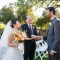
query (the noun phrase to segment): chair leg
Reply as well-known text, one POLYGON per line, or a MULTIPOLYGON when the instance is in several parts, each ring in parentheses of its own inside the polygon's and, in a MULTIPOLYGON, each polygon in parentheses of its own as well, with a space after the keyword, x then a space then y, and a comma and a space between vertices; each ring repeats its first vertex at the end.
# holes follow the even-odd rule
POLYGON ((36 50, 35 52, 35 60, 38 56, 36 50))
POLYGON ((34 59, 33 60, 37 59, 36 58, 36 50, 35 52, 34 59))
POLYGON ((43 60, 43 58, 40 53, 41 52, 38 52, 38 56, 39 56, 41 60, 43 60))

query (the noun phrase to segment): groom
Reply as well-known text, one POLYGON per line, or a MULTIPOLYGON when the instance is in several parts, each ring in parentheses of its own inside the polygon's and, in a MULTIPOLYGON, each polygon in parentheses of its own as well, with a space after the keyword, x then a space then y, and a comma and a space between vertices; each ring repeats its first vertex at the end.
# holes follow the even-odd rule
POLYGON ((46 14, 50 19, 50 23, 48 28, 48 32, 47 36, 43 37, 44 40, 47 40, 48 44, 48 48, 49 60, 59 60, 60 58, 60 21, 56 18, 55 14, 55 10, 54 7, 48 7, 46 10, 46 14))
POLYGON ((37 31, 35 26, 32 25, 32 17, 30 16, 26 16, 25 21, 26 19, 26 23, 21 26, 22 30, 24 31, 25 30, 28 37, 29 38, 31 38, 31 40, 24 40, 24 60, 28 60, 29 57, 29 60, 33 60, 34 55, 36 46, 35 40, 36 40, 40 39, 36 37, 38 36, 35 35, 37 35, 37 31))

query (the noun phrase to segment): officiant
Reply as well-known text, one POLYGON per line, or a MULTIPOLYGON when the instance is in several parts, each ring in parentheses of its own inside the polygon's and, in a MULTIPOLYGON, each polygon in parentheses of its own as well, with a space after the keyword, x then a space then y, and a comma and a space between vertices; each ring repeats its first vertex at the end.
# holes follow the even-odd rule
POLYGON ((32 17, 30 16, 26 16, 25 21, 27 22, 21 26, 21 27, 24 32, 25 30, 27 35, 29 39, 30 38, 32 39, 28 40, 24 40, 24 60, 28 60, 29 57, 29 60, 33 60, 34 55, 36 46, 36 44, 35 40, 39 40, 40 38, 41 37, 37 36, 37 31, 36 27, 32 25, 32 17))

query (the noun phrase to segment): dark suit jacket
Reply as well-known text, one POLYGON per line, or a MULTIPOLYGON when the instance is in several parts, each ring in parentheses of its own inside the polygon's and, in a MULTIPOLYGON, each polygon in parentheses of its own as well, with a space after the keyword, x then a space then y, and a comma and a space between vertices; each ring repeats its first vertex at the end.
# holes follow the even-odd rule
MULTIPOLYGON (((36 45, 35 40, 24 40, 24 48, 26 49, 30 49, 33 43, 34 47, 32 48, 36 48, 36 45)), ((25 30, 28 37, 31 38, 31 35, 30 30, 27 24, 23 24, 21 27, 23 31, 25 30)), ((34 27, 33 30, 33 35, 37 35, 37 31, 35 26, 32 27, 34 27)))
POLYGON ((55 17, 51 22, 51 26, 49 26, 48 31, 48 32, 47 36, 44 36, 43 39, 46 40, 47 40, 49 53, 51 50, 57 51, 55 52, 60 53, 60 21, 56 19, 58 18, 55 17))

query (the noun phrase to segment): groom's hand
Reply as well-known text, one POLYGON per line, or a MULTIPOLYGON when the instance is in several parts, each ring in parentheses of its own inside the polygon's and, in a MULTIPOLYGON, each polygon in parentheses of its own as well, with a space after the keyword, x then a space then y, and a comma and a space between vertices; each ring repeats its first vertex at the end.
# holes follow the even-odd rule
POLYGON ((54 56, 54 52, 50 51, 50 55, 53 56, 54 56))

